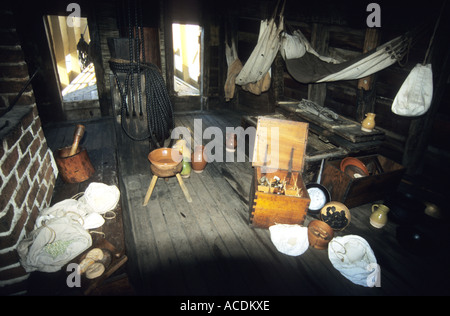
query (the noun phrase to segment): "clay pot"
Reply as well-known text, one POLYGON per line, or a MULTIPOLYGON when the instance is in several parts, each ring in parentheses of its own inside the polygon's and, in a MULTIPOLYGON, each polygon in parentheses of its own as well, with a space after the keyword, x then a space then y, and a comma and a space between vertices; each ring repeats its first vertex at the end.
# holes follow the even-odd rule
POLYGON ((195 148, 193 153, 191 157, 191 164, 192 170, 196 173, 201 173, 204 169, 205 168, 207 163, 206 156, 204 152, 204 146, 202 145, 197 145, 195 148))
POLYGON ((341 161, 340 166, 340 170, 345 173, 349 175, 351 178, 356 177, 355 174, 359 174, 359 177, 364 176, 369 176, 369 172, 367 168, 363 162, 356 158, 352 157, 346 157, 341 161))

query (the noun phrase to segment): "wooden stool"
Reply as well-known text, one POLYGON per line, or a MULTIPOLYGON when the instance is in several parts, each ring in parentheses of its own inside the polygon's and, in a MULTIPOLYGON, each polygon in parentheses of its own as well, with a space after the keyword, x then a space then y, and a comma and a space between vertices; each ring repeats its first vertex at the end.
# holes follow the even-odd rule
POLYGON ((156 184, 158 177, 166 178, 167 177, 171 177, 175 175, 176 176, 180 186, 188 202, 191 203, 192 199, 180 175, 180 171, 182 170, 182 163, 179 163, 174 169, 168 170, 163 170, 159 169, 152 164, 151 163, 151 168, 153 175, 152 179, 146 194, 144 201, 143 206, 146 206, 151 196, 153 190, 156 184))

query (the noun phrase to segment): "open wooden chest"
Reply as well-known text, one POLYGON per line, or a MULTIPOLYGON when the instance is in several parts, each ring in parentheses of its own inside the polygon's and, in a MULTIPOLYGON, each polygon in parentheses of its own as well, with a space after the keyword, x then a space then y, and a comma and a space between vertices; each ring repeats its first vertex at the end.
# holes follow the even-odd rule
POLYGON ((405 169, 403 166, 381 155, 368 155, 370 156, 357 157, 360 161, 364 163, 370 173, 369 176, 355 178, 344 172, 340 168, 341 160, 328 161, 325 165, 323 172, 321 184, 329 190, 332 200, 342 202, 349 208, 375 201, 385 199, 388 194, 395 191, 403 176, 405 169))
POLYGON ((266 228, 275 224, 303 224, 310 201, 309 196, 302 178, 302 172, 304 164, 305 151, 308 134, 308 124, 289 120, 258 117, 255 141, 252 159, 252 164, 254 168, 254 172, 250 190, 249 204, 250 222, 254 227, 266 228))

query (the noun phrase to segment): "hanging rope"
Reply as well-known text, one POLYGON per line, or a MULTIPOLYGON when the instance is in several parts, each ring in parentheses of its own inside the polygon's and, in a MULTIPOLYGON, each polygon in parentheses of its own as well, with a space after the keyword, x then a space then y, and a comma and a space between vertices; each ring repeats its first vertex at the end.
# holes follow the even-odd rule
POLYGON ((157 66, 145 61, 144 35, 142 25, 142 11, 134 1, 134 15, 131 14, 132 10, 131 3, 128 7, 129 37, 129 61, 121 59, 112 59, 109 61, 110 67, 114 75, 121 98, 121 124, 122 128, 128 137, 136 141, 141 141, 150 138, 154 146, 162 147, 164 142, 170 135, 170 130, 174 128, 173 109, 166 87, 165 82, 157 66), (144 76, 145 88, 145 105, 147 120, 147 132, 142 136, 132 134, 125 125, 127 118, 137 117, 136 102, 139 109, 139 116, 144 116, 144 110, 142 96, 142 75, 144 76), (117 75, 121 73, 126 75, 123 84, 117 75), (134 76, 137 76, 137 94, 136 90, 134 76))
POLYGON ((431 49, 431 48, 438 26, 440 22, 441 17, 444 10, 445 4, 446 4, 446 0, 444 0, 440 11, 439 16, 436 22, 431 39, 430 40, 422 65, 425 65, 428 61, 428 56, 431 49))

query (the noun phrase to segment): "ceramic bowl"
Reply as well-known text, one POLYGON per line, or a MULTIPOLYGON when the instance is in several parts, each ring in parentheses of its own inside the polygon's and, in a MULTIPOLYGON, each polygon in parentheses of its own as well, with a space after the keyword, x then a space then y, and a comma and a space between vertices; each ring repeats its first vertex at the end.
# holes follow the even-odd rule
POLYGON ((356 158, 352 157, 346 157, 341 161, 340 166, 340 170, 348 174, 352 177, 354 177, 354 174, 357 173, 361 174, 363 176, 369 176, 369 173, 364 163, 360 160, 356 158))
POLYGON ((179 151, 171 148, 159 148, 152 151, 148 156, 149 161, 156 167, 161 170, 171 170, 177 167, 181 162, 183 158, 179 151))
POLYGON ((349 224, 351 220, 351 215, 349 210, 343 203, 335 201, 331 201, 322 208, 320 212, 320 216, 321 220, 328 224, 335 231, 341 231, 345 229, 349 224), (344 215, 346 219, 346 223, 343 219, 344 215))

